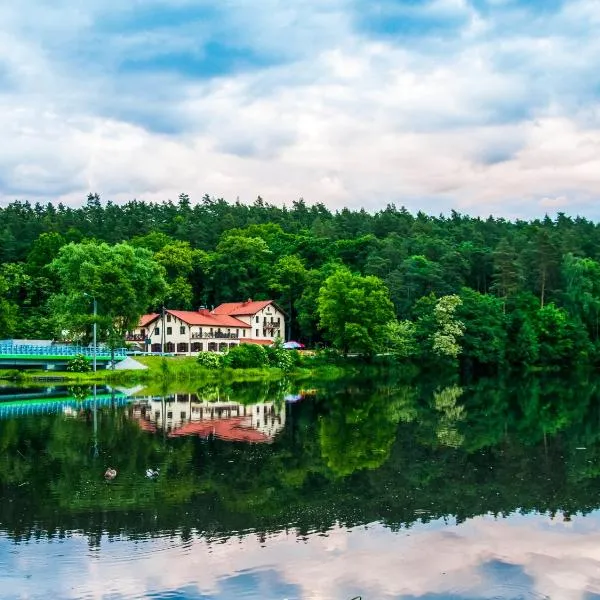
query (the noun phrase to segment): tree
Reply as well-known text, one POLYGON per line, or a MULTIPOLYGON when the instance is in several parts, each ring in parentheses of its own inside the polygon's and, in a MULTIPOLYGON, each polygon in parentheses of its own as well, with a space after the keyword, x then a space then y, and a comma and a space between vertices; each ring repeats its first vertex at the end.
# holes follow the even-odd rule
POLYGON ((165 301, 170 308, 183 309, 191 309, 193 300, 193 289, 189 279, 195 267, 195 260, 197 251, 193 250, 188 242, 172 241, 164 246, 154 254, 154 258, 165 270, 168 288, 165 301))
POLYGON ((296 333, 295 320, 295 312, 294 301, 300 298, 308 279, 308 272, 305 267, 303 261, 298 257, 293 255, 283 257, 276 262, 270 284, 271 289, 280 295, 278 299, 280 306, 286 307, 288 314, 288 339, 294 338, 296 333))
POLYGON ((416 337, 415 324, 409 320, 399 321, 393 320, 386 325, 385 332, 385 346, 386 350, 392 353, 397 359, 409 359, 418 355, 418 351, 416 337))
POLYGON ((505 311, 506 299, 516 293, 519 289, 522 278, 517 253, 513 245, 506 239, 502 239, 493 254, 494 265, 494 269, 492 290, 496 295, 504 300, 503 308, 505 311))
POLYGON ((216 250, 210 257, 209 269, 214 298, 217 303, 223 301, 230 301, 237 299, 256 298, 265 294, 268 287, 268 278, 272 268, 272 254, 266 242, 261 237, 248 237, 241 235, 226 235, 218 244, 216 250))
POLYGON ((5 278, 0 275, 0 338, 7 338, 12 336, 17 324, 18 307, 14 302, 7 298, 8 284, 5 278))
POLYGON ((457 310, 462 304, 460 297, 456 295, 443 296, 437 300, 433 294, 420 298, 415 306, 414 313, 416 318, 415 327, 415 333, 422 359, 440 359, 444 362, 450 361, 453 365, 461 352, 460 340, 464 334, 464 325, 457 316, 457 310))
POLYGON ((464 325, 464 334, 461 339, 462 359, 472 364, 483 366, 498 366, 504 362, 506 347, 506 337, 504 307, 502 300, 490 295, 484 295, 468 288, 462 288, 460 296, 462 302, 457 311, 457 316, 464 325))
POLYGON ((91 312, 92 299, 96 299, 98 310, 98 324, 101 335, 113 348, 123 341, 125 332, 136 326, 142 314, 162 301, 166 292, 163 268, 155 262, 150 251, 143 248, 136 248, 124 243, 111 246, 105 243, 97 244, 92 242, 76 244, 72 243, 62 247, 57 257, 50 265, 57 278, 61 290, 51 298, 59 333, 66 330, 73 339, 89 339, 89 332, 93 319, 91 312))
POLYGON ((457 358, 461 351, 459 340, 464 334, 464 325, 456 316, 457 308, 462 305, 462 300, 456 295, 444 296, 437 301, 434 310, 434 316, 437 324, 437 328, 432 337, 432 348, 434 353, 444 357, 457 358))
POLYGON ((385 329, 387 324, 394 319, 394 311, 388 290, 378 277, 356 275, 345 269, 339 269, 327 279, 320 290, 317 302, 317 308, 320 320, 320 326, 333 345, 347 355, 351 350, 366 355, 371 355, 381 348, 382 343, 385 339, 385 329))
POLYGON ((562 272, 565 290, 564 294, 565 306, 572 316, 578 319, 587 326, 592 339, 598 340, 599 332, 600 308, 600 264, 589 258, 581 258, 569 253, 563 257, 562 272))

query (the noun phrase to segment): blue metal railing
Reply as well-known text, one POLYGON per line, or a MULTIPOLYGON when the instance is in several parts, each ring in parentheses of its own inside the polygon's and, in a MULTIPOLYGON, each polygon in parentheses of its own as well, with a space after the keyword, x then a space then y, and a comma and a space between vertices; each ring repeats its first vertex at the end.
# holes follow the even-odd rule
MULTIPOLYGON (((9 341, 0 341, 0 356, 5 355, 35 357, 35 356, 52 357, 73 357, 77 355, 82 355, 91 358, 94 356, 94 348, 89 346, 82 346, 61 344, 39 345, 33 345, 15 344, 9 341)), ((103 347, 96 347, 96 357, 110 357, 111 353, 110 349, 103 347)), ((127 348, 118 348, 114 350, 114 357, 119 360, 126 357, 127 348)))

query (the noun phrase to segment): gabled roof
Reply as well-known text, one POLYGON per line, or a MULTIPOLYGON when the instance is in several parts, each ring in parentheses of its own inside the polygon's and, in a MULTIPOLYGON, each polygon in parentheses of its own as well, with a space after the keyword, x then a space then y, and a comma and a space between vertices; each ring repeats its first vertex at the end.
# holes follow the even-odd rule
MULTIPOLYGON (((165 310, 165 312, 171 315, 190 325, 213 327, 227 327, 242 328, 249 329, 249 325, 240 320, 228 315, 214 315, 207 310, 195 311, 165 310)), ((155 313, 144 315, 140 318, 138 327, 146 327, 157 319, 162 315, 155 313)))
POLYGON ((151 323, 152 322, 161 315, 157 314, 159 313, 152 313, 150 314, 142 315, 139 322, 139 327, 144 327, 151 323))
POLYGON ((167 310, 166 312, 186 323, 190 325, 206 326, 211 327, 224 327, 249 328, 249 325, 229 315, 216 315, 206 310, 196 311, 167 310))
POLYGON ((223 303, 215 308, 213 312, 215 314, 219 314, 235 316, 242 316, 253 315, 269 305, 274 304, 273 300, 255 301, 250 300, 243 302, 223 303))

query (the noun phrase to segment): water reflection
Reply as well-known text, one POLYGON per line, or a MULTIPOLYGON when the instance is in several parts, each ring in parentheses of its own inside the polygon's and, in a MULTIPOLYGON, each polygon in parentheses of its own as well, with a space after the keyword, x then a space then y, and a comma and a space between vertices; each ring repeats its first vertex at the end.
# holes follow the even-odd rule
POLYGON ((97 390, 97 403, 90 408, 88 391, 79 390, 79 399, 49 391, 43 402, 62 402, 61 411, 15 412, 0 420, 0 597, 125 597, 238 598, 348 599, 359 594, 366 598, 591 598, 600 593, 600 406, 597 387, 578 380, 482 381, 477 383, 378 381, 371 377, 323 382, 306 393, 293 384, 261 384, 215 390, 204 388, 183 394, 155 394, 150 388, 130 397, 118 390, 97 390), (108 464, 119 470, 115 480, 107 483, 102 476, 108 464), (147 468, 160 470, 156 479, 145 477, 147 468))
POLYGON ((285 405, 281 403, 265 402, 250 404, 242 404, 226 398, 210 401, 195 394, 175 394, 167 397, 149 397, 137 399, 130 411, 131 417, 137 421, 141 429, 152 433, 160 429, 170 437, 193 436, 207 437, 212 436, 229 441, 260 443, 269 442, 285 427, 285 405))

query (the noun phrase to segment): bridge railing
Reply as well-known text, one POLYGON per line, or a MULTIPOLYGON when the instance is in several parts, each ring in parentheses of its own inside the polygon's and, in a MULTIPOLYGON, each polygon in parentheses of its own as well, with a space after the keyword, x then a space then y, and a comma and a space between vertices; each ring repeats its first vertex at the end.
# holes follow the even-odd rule
MULTIPOLYGON (((0 342, 0 356, 4 355, 58 357, 73 357, 77 355, 82 355, 92 358, 94 355, 94 348, 89 346, 68 345, 64 344, 38 345, 31 345, 15 344, 8 342, 0 342)), ((96 357, 111 357, 111 350, 105 347, 96 347, 96 357)), ((117 348, 114 352, 115 359, 121 359, 126 357, 127 348, 117 348)))

